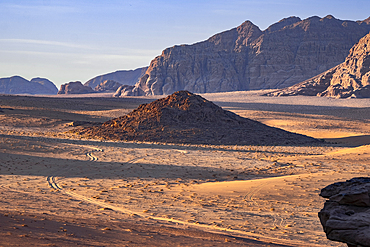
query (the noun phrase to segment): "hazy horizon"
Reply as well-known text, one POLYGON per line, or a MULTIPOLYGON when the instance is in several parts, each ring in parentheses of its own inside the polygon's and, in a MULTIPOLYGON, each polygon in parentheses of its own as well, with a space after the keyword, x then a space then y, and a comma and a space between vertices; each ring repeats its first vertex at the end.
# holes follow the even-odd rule
POLYGON ((325 17, 330 14, 341 20, 363 20, 369 17, 366 6, 370 6, 369 1, 312 1, 308 2, 287 0, 283 1, 240 1, 234 0, 230 2, 214 1, 192 1, 182 2, 160 1, 114 1, 104 2, 83 0, 79 1, 62 0, 58 1, 37 0, 32 2, 19 0, 13 1, 0 1, 0 27, 2 31, 0 38, 0 62, 2 69, 0 73, 0 78, 18 75, 30 80, 35 77, 43 77, 53 81, 59 89, 61 84, 73 81, 85 82, 95 76, 121 70, 128 70, 147 66, 154 57, 160 55, 165 48, 181 44, 190 44, 205 40, 217 33, 236 27, 245 21, 250 20, 262 30, 284 18, 291 16, 296 16, 304 19, 313 16, 325 17))

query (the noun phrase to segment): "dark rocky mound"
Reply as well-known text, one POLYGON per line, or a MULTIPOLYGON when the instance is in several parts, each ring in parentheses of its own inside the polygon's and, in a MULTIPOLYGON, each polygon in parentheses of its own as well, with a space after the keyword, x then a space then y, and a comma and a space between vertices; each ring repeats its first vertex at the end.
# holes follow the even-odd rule
POLYGON ((241 117, 229 111, 224 110, 220 107, 209 101, 199 96, 186 91, 179 91, 165 98, 157 100, 148 104, 142 104, 138 108, 127 115, 106 122, 101 126, 97 127, 83 128, 78 130, 79 134, 106 139, 119 140, 131 140, 157 142, 180 143, 204 144, 267 145, 293 145, 312 144, 320 141, 306 136, 288 132, 280 129, 269 127, 256 121, 241 117))
POLYGON ((79 81, 74 81, 76 82, 71 82, 61 85, 61 87, 57 94, 82 94, 93 93, 95 92, 91 87, 82 85, 83 84, 79 81))
POLYGON ((322 189, 320 195, 321 196, 328 199, 325 203, 323 208, 318 214, 321 223, 328 239, 335 241, 346 243, 349 247, 366 246, 370 246, 370 177, 360 177, 348 180, 345 182, 340 182, 332 184, 322 189))
POLYGON ((357 98, 370 98, 370 33, 365 36, 356 44, 352 47, 347 57, 343 63, 321 74, 303 82, 284 89, 278 90, 267 94, 267 96, 289 96, 296 95, 319 96, 342 98, 354 97, 357 98))

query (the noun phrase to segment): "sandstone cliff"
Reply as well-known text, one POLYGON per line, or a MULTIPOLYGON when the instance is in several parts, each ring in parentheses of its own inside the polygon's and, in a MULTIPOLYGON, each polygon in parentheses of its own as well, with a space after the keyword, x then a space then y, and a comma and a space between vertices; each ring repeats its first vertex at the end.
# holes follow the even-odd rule
POLYGON ((34 78, 30 81, 27 80, 19 76, 12 76, 14 77, 4 78, 0 78, 0 93, 5 94, 56 94, 58 90, 54 84, 50 81, 48 79, 42 78, 34 78))
POLYGON ((336 19, 332 16, 321 18, 315 16, 302 20, 297 17, 286 18, 262 31, 255 25, 248 20, 238 27, 215 35, 205 41, 190 45, 175 46, 164 50, 161 55, 152 60, 149 68, 132 89, 124 89, 116 94, 121 96, 128 95, 153 95, 170 94, 175 91, 184 90, 200 93, 204 93, 243 90, 283 88, 312 77, 343 62, 350 48, 362 37, 370 31, 369 21, 344 21, 336 19))
POLYGON ((295 95, 324 96, 340 98, 356 97, 365 98, 370 97, 370 32, 351 48, 349 54, 343 63, 321 74, 303 82, 284 89, 283 89, 267 94, 269 96, 286 96, 295 95))
POLYGON ((95 92, 91 87, 82 85, 83 84, 79 81, 74 81, 76 82, 71 82, 61 85, 61 87, 59 91, 58 90, 58 94, 80 94, 93 93, 95 92))
POLYGON ((148 67, 142 67, 144 68, 140 68, 133 70, 122 70, 102 75, 93 78, 84 83, 85 86, 88 86, 92 88, 96 88, 99 84, 107 80, 112 80, 117 82, 121 84, 130 85, 134 85, 139 79, 146 71, 148 67))
POLYGON ((107 92, 116 91, 122 84, 117 82, 113 80, 106 80, 102 82, 99 85, 94 88, 95 91, 100 92, 107 92))

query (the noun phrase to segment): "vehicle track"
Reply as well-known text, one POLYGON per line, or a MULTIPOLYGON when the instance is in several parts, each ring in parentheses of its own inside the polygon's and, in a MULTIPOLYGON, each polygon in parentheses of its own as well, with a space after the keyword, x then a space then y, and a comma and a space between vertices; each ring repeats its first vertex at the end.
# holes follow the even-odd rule
POLYGON ((93 151, 89 152, 86 153, 86 156, 90 158, 91 161, 97 161, 98 159, 97 157, 93 155, 93 152, 102 152, 105 150, 98 148, 92 147, 90 148, 94 149, 93 151))
MULTIPOLYGON (((228 235, 232 235, 238 237, 258 240, 276 244, 284 244, 290 246, 320 246, 313 244, 307 244, 298 240, 292 241, 269 237, 253 233, 221 227, 216 226, 214 225, 200 224, 182 221, 171 218, 157 217, 144 213, 132 211, 127 209, 110 204, 102 202, 96 199, 86 197, 78 194, 71 191, 66 190, 56 182, 56 178, 52 176, 48 176, 47 180, 50 186, 55 189, 76 199, 94 204, 99 206, 103 208, 107 208, 115 211, 147 219, 152 220, 160 221, 170 223, 175 223, 205 231, 213 233, 228 235)), ((178 227, 180 226, 173 225, 173 227, 178 227)))
MULTIPOLYGON (((283 244, 289 246, 321 246, 314 244, 309 244, 296 240, 293 241, 280 239, 243 231, 226 228, 213 225, 194 223, 184 221, 171 218, 158 217, 152 216, 148 214, 140 212, 129 210, 125 208, 102 202, 97 199, 87 197, 65 189, 57 183, 57 180, 61 181, 63 179, 58 179, 54 176, 48 176, 47 181, 50 187, 74 198, 83 201, 93 204, 119 212, 143 218, 150 220, 153 220, 170 223, 175 223, 174 227, 179 227, 178 224, 213 233, 228 235, 232 235, 236 237, 239 237, 258 240, 277 244, 283 244)), ((252 190, 244 197, 249 200, 255 204, 258 205, 253 199, 253 196, 261 190, 265 186, 271 182, 267 181, 269 182, 263 183, 253 190, 252 190)), ((97 161, 98 159, 90 153, 97 151, 104 151, 98 148, 94 148, 95 150, 91 152, 87 152, 91 155, 86 155, 93 161, 97 161)), ((125 163, 127 164, 132 164, 146 156, 142 157, 137 157, 125 163)), ((274 222, 278 221, 274 217, 274 222)), ((283 220, 282 218, 280 225, 283 220)))

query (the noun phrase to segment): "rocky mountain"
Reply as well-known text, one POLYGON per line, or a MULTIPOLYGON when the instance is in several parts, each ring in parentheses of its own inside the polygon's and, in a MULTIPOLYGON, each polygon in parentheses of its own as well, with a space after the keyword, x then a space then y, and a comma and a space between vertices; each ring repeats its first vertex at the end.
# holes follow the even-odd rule
POLYGON ((113 95, 113 97, 120 97, 127 96, 126 92, 132 91, 135 87, 136 86, 130 85, 123 85, 119 87, 113 95))
POLYGON ((34 78, 29 81, 19 76, 13 76, 8 78, 0 78, 0 93, 5 94, 36 94, 45 95, 56 94, 58 91, 57 87, 53 83, 47 79, 43 78, 34 78))
POLYGON ((100 92, 107 92, 116 91, 122 84, 117 82, 113 80, 106 80, 102 82, 99 85, 94 88, 95 91, 100 92))
POLYGON ((61 87, 57 94, 81 94, 94 93, 97 91, 94 91, 91 87, 87 86, 85 86, 79 81, 74 81, 76 82, 71 82, 61 85, 61 87))
POLYGON ((73 131, 85 136, 116 140, 131 140, 157 142, 180 143, 206 144, 259 145, 301 145, 319 143, 316 139, 301 135, 288 132, 281 129, 270 127, 256 121, 241 117, 229 111, 224 110, 220 107, 198 95, 193 94, 187 91, 179 91, 165 98, 160 99, 147 104, 140 105, 137 109, 126 115, 106 122, 100 126, 86 127, 73 131))
POLYGON ((38 83, 39 84, 43 86, 49 90, 50 92, 50 94, 57 94, 58 90, 58 89, 54 83, 49 80, 45 78, 41 78, 37 77, 38 78, 32 78, 30 82, 38 83))
POLYGON ((369 33, 353 46, 350 51, 344 62, 337 66, 321 74, 303 82, 284 89, 283 89, 267 94, 269 96, 286 96, 297 95, 320 96, 324 96, 340 98, 356 97, 363 98, 370 98, 370 33, 369 33))
POLYGON ((170 94, 179 90, 186 90, 199 93, 205 93, 244 90, 280 88, 287 87, 310 78, 327 70, 343 62, 350 48, 362 37, 370 31, 370 19, 355 22, 339 20, 330 15, 323 18, 315 16, 302 20, 297 17, 290 17, 282 20, 263 31, 248 20, 238 27, 212 36, 208 40, 191 45, 181 45, 165 49, 161 55, 152 60, 148 69, 132 89, 124 89, 116 95, 155 95, 170 94))
POLYGON ((130 85, 134 85, 139 79, 146 71, 148 67, 142 67, 144 68, 140 68, 133 70, 122 70, 102 75, 93 78, 84 83, 85 86, 88 86, 92 88, 96 88, 99 84, 107 80, 112 80, 117 82, 121 84, 130 85))

